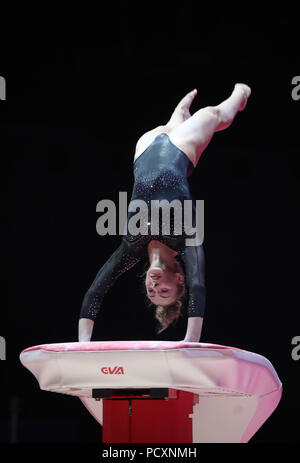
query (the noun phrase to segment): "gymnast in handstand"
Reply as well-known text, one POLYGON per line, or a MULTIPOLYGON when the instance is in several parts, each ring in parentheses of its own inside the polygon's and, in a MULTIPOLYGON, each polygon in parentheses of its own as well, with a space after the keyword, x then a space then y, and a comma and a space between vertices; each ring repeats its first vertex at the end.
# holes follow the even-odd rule
MULTIPOLYGON (((100 269, 90 287, 84 295, 80 313, 78 336, 80 342, 91 341, 94 323, 105 295, 119 276, 142 260, 149 261, 149 267, 146 273, 145 288, 148 300, 156 308, 155 315, 160 324, 160 333, 181 315, 182 300, 187 300, 187 329, 184 342, 200 342, 206 300, 205 277, 205 258, 203 243, 196 245, 186 245, 187 236, 183 228, 180 234, 174 232, 174 220, 170 219, 170 228, 167 234, 163 233, 161 221, 158 230, 154 235, 151 231, 151 214, 144 223, 148 230, 147 234, 132 234, 128 231, 123 235, 120 245, 100 269)), ((150 208, 150 201, 167 199, 170 203, 175 199, 180 200, 184 214, 184 200, 193 200, 189 188, 188 178, 197 165, 201 155, 209 143, 214 133, 228 128, 232 123, 237 113, 245 108, 251 91, 246 84, 237 83, 229 97, 218 105, 201 108, 192 115, 189 110, 198 90, 191 91, 178 104, 167 123, 159 126, 147 132, 138 140, 133 161, 134 183, 131 201, 138 199, 143 200, 150 208)), ((128 212, 127 223, 132 219, 133 212, 128 212)), ((193 202, 193 225, 195 225, 195 206, 193 202)))

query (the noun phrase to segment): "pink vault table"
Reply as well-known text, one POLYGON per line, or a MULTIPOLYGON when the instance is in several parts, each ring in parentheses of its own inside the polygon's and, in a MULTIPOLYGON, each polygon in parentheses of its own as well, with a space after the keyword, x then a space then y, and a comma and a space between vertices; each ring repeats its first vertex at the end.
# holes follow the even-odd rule
POLYGON ((166 442, 231 443, 248 442, 277 407, 282 395, 282 384, 271 362, 261 355, 236 348, 213 344, 160 341, 105 341, 101 342, 45 344, 28 348, 21 352, 20 361, 36 378, 42 390, 78 396, 89 411, 102 426, 102 442, 166 442))

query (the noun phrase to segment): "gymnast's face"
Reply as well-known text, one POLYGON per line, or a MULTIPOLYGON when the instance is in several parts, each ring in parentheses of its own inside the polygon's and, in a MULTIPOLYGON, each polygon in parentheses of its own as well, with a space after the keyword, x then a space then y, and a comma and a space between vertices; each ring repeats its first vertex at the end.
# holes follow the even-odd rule
POLYGON ((178 294, 178 285, 183 279, 183 275, 171 271, 167 268, 163 269, 157 268, 151 268, 147 271, 145 285, 146 285, 147 295, 153 304, 165 306, 170 304, 176 301, 178 294))

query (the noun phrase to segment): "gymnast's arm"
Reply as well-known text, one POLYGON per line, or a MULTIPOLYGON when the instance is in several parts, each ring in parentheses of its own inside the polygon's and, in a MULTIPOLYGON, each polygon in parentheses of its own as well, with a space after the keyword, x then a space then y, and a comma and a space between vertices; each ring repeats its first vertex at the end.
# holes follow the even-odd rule
POLYGON ((189 317, 188 320, 187 331, 184 340, 186 342, 199 342, 200 340, 202 329, 203 321, 203 317, 189 317))
POLYGON ((120 275, 131 268, 138 263, 141 258, 141 253, 134 252, 134 251, 126 241, 123 238, 119 246, 100 269, 97 274, 92 284, 85 294, 81 307, 78 331, 79 342, 89 342, 91 338, 95 320, 97 316, 103 301, 105 295, 113 285, 120 275))
POLYGON ((189 295, 187 315, 188 319, 186 335, 184 341, 189 342, 199 342, 201 335, 206 302, 205 270, 205 255, 202 243, 200 246, 185 246, 183 260, 184 258, 186 277, 186 284, 188 288, 189 295))

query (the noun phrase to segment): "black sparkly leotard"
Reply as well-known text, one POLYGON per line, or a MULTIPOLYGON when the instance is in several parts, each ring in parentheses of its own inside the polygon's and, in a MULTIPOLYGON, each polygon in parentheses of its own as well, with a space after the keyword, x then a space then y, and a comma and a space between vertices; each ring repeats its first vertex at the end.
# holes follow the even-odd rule
POLYGON ((128 222, 136 212, 128 212, 126 232, 122 238, 119 246, 98 272, 92 284, 84 296, 80 314, 80 318, 86 318, 95 320, 105 295, 112 286, 118 277, 142 260, 148 259, 147 246, 152 239, 158 240, 177 252, 175 259, 180 262, 185 274, 187 317, 203 317, 206 299, 205 278, 205 257, 203 245, 193 246, 185 245, 186 234, 182 224, 181 234, 174 233, 174 215, 170 208, 170 231, 167 235, 162 233, 163 222, 160 215, 158 233, 151 235, 151 212, 150 201, 166 199, 170 202, 177 198, 182 204, 182 213, 184 213, 184 200, 190 199, 193 205, 192 224, 195 225, 195 204, 190 192, 187 177, 192 173, 194 166, 185 153, 174 145, 166 133, 159 134, 145 151, 136 159, 133 166, 134 172, 134 185, 131 200, 141 199, 148 205, 149 216, 145 225, 148 230, 148 234, 131 234, 128 230, 128 222))

